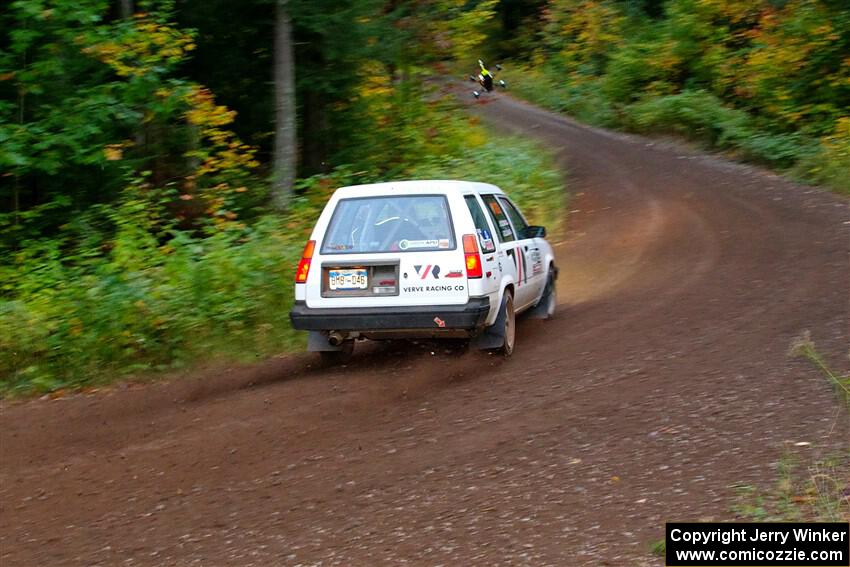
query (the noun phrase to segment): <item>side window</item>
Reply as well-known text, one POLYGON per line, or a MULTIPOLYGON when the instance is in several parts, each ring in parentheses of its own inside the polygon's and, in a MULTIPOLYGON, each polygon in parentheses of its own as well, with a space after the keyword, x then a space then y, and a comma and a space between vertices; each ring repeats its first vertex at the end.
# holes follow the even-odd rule
POLYGON ((506 212, 512 223, 514 228, 516 231, 519 239, 523 239, 526 238, 526 230, 528 224, 513 204, 513 203, 506 199, 500 197, 499 201, 506 212))
POLYGON ((479 203, 474 195, 465 195, 465 201, 467 206, 473 219, 477 232, 479 241, 482 251, 486 253, 495 251, 495 244, 492 237, 488 223, 479 203))
POLYGON ((494 195, 482 195, 482 198, 485 203, 496 228, 500 242, 510 242, 515 240, 514 234, 509 221, 503 209, 494 195))

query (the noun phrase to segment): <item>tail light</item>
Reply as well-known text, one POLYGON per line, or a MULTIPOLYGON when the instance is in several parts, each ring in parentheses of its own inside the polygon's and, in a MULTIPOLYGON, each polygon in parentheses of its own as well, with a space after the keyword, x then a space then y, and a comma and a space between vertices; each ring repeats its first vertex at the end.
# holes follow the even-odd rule
POLYGON ((315 240, 309 240, 306 244, 300 261, 296 270, 295 283, 306 283, 310 268, 315 246, 315 240))
POLYGON ((463 236, 463 246, 465 258, 465 265, 468 278, 473 279, 482 278, 482 264, 475 235, 468 234, 463 236))

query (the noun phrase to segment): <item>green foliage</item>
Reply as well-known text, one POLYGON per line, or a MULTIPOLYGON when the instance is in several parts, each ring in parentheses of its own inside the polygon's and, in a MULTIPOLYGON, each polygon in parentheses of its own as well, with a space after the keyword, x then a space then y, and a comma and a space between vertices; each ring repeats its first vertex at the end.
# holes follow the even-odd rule
POLYGON ((642 132, 667 132, 692 138, 736 156, 793 172, 797 175, 848 193, 850 78, 850 9, 846 4, 821 0, 789 0, 784 2, 737 0, 669 0, 661 12, 650 4, 607 0, 548 0, 537 22, 527 26, 542 31, 530 65, 507 72, 513 92, 549 108, 569 113, 590 124, 624 128, 642 132))
POLYGON ((666 132, 678 134, 701 141, 710 147, 732 150, 743 158, 779 167, 789 167, 813 151, 814 142, 797 133, 789 134, 776 133, 772 134, 761 131, 756 127, 755 120, 746 112, 726 106, 715 96, 705 91, 683 91, 682 93, 657 97, 648 97, 624 108, 624 126, 639 132, 666 132))
POLYGON ((78 203, 87 202, 96 189, 109 193, 118 187, 114 180, 121 175, 120 168, 107 160, 103 152, 104 140, 120 136, 122 125, 133 119, 133 112, 120 105, 107 67, 80 52, 81 37, 99 26, 106 2, 96 0, 51 4, 35 0, 16 0, 2 14, 4 28, 12 31, 0 46, 0 119, 0 201, 16 210, 30 212, 28 218, 16 218, 18 222, 28 221, 34 225, 34 231, 42 230, 35 207, 55 215, 78 203), (95 184, 84 180, 82 172, 108 178, 113 175, 113 182, 95 184))
POLYGON ((636 25, 629 41, 624 41, 619 48, 612 50, 606 70, 600 81, 605 98, 616 104, 628 104, 645 97, 673 94, 677 89, 675 84, 676 76, 672 71, 676 59, 653 26, 636 25))
POLYGON ((741 67, 732 75, 736 81, 735 93, 782 128, 802 130, 820 136, 828 134, 841 117, 847 117, 850 102, 850 5, 819 0, 790 0, 777 9, 765 10, 749 32, 751 43, 750 49, 738 57, 741 67))
POLYGON ((310 187, 310 196, 299 198, 287 218, 265 217, 249 227, 231 223, 206 237, 171 229, 167 243, 161 244, 155 236, 155 223, 147 200, 128 195, 110 215, 117 229, 106 250, 76 250, 76 256, 60 255, 58 242, 42 242, 40 251, 27 246, 27 257, 18 256, 14 268, 18 274, 8 299, 0 302, 0 373, 3 377, 1 389, 7 392, 41 391, 90 384, 130 373, 169 368, 215 353, 222 358, 260 356, 284 350, 298 342, 288 325, 292 272, 310 223, 319 214, 320 202, 335 182, 331 178, 303 182, 310 187))
POLYGON ((607 1, 567 0, 551 0, 543 16, 545 22, 542 36, 545 52, 550 60, 574 82, 599 75, 605 69, 611 49, 622 41, 624 16, 615 4, 607 1))
POLYGON ((439 27, 445 31, 450 54, 452 59, 459 60, 466 58, 483 44, 486 39, 485 28, 488 21, 494 18, 495 14, 494 10, 499 0, 481 0, 476 3, 460 2, 456 0, 438 0, 433 8, 434 23, 440 23, 439 27))
POLYGON ((509 84, 512 93, 543 107, 560 112, 567 113, 582 121, 593 125, 614 127, 619 124, 615 108, 603 92, 598 81, 587 80, 576 83, 571 82, 563 75, 549 68, 533 68, 520 65, 508 64, 502 74, 509 84))
POLYGON ((57 2, 48 4, 34 0, 14 1, 10 18, 17 27, 8 46, 0 55, 2 85, 17 92, 17 103, 0 105, 0 139, 3 143, 0 163, 8 173, 1 177, 0 200, 12 203, 12 214, 0 214, 0 249, 20 250, 23 244, 51 233, 63 232, 91 207, 117 202, 125 186, 144 178, 150 201, 171 200, 171 213, 163 216, 189 224, 203 224, 198 218, 214 220, 252 202, 246 195, 251 169, 257 166, 253 151, 225 128, 233 121, 233 113, 215 103, 211 93, 196 83, 175 76, 178 67, 195 47, 192 35, 168 23, 168 2, 152 2, 152 12, 120 20, 108 20, 108 3, 91 0, 79 3, 57 2))
POLYGON ((403 81, 396 81, 384 65, 377 62, 368 62, 362 66, 360 87, 353 97, 350 110, 362 122, 377 126, 380 130, 379 136, 370 128, 361 128, 351 133, 349 146, 338 154, 337 159, 363 169, 368 169, 375 178, 393 177, 404 173, 411 163, 429 156, 457 152, 464 139, 460 123, 450 115, 457 110, 444 99, 431 95, 429 101, 422 97, 422 91, 427 88, 418 77, 411 77, 403 81))
POLYGON ((650 548, 650 552, 654 555, 662 557, 666 555, 666 539, 661 539, 655 541, 651 543, 650 548))
POLYGON ((821 138, 817 150, 803 159, 797 166, 797 170, 802 177, 808 179, 831 186, 839 192, 850 196, 850 144, 850 117, 843 117, 838 120, 834 132, 821 138))

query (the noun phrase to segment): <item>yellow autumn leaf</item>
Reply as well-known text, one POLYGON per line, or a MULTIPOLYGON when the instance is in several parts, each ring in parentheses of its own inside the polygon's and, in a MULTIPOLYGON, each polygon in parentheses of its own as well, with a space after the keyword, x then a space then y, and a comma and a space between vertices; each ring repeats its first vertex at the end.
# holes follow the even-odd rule
POLYGON ((123 159, 123 148, 121 144, 109 144, 104 149, 104 155, 108 161, 115 161, 123 159))

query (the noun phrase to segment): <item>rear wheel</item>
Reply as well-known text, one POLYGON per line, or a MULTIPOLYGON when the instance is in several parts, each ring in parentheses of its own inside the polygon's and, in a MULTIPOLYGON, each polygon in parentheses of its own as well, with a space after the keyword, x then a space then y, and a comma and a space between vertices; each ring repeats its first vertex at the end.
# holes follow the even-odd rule
POLYGON ((321 351, 320 354, 323 364, 331 366, 346 364, 350 361, 353 355, 354 347, 354 339, 350 339, 345 341, 340 345, 339 350, 331 351, 321 351))
POLYGON ((502 329, 500 329, 504 338, 503 345, 497 350, 507 357, 511 356, 514 350, 515 342, 515 336, 516 324, 514 308, 513 295, 509 292, 505 292, 503 299, 499 317, 502 321, 502 329))

